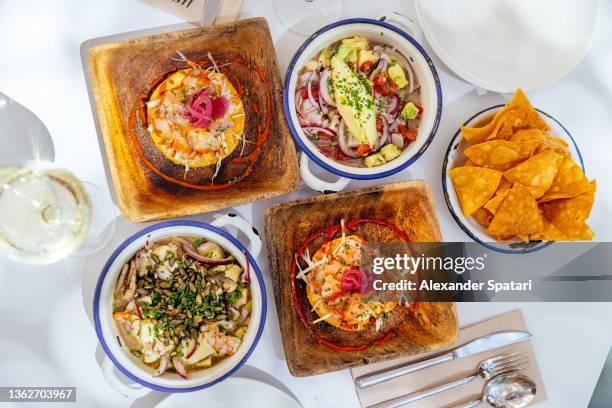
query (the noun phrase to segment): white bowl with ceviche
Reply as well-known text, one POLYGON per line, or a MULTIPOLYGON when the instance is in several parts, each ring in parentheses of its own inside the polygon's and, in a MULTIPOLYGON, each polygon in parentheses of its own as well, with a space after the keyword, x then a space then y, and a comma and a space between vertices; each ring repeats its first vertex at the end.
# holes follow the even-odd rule
POLYGON ((345 187, 351 179, 375 179, 389 176, 404 169, 417 160, 430 144, 439 124, 442 108, 441 86, 433 63, 419 43, 413 38, 417 32, 409 20, 394 15, 394 21, 400 20, 400 25, 411 32, 412 36, 394 25, 378 20, 358 18, 340 21, 329 25, 314 33, 298 50, 290 63, 285 81, 284 100, 285 113, 293 136, 303 151, 300 162, 302 179, 310 187, 319 191, 337 191, 345 187), (309 159, 342 179, 334 183, 326 182, 313 175, 308 168, 309 159))
POLYGON ((255 260, 262 246, 259 236, 248 222, 230 213, 217 219, 211 224, 185 220, 163 222, 145 229, 126 240, 111 256, 100 275, 94 296, 94 321, 97 335, 106 355, 102 365, 104 375, 109 384, 122 394, 135 398, 144 395, 152 389, 167 392, 188 392, 208 387, 228 377, 245 362, 258 342, 264 327, 266 311, 266 294, 263 279, 255 260), (234 226, 250 239, 248 250, 238 240, 219 228, 228 225, 234 226), (136 383, 127 384, 117 378, 115 368, 136 383))

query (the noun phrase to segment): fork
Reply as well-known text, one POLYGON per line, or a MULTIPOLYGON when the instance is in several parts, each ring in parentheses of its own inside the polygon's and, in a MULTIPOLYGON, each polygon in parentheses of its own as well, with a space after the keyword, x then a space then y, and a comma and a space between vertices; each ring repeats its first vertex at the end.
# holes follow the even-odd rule
POLYGON ((369 408, 396 408, 451 389, 471 382, 479 378, 489 379, 500 374, 519 371, 528 368, 529 365, 524 352, 517 352, 509 354, 493 357, 485 360, 480 363, 476 373, 465 378, 427 389, 391 399, 375 405, 370 406, 369 408))

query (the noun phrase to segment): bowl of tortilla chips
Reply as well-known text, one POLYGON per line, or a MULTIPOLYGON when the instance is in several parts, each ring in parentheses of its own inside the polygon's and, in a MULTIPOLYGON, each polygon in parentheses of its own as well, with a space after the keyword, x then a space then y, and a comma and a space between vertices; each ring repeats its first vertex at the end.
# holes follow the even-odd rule
POLYGON ((595 234, 586 223, 594 202, 596 182, 586 177, 583 160, 575 140, 563 125, 550 115, 533 107, 520 88, 509 103, 491 107, 479 112, 465 122, 454 135, 448 148, 443 166, 443 186, 446 202, 453 217, 461 228, 474 240, 493 250, 506 253, 528 253, 541 249, 555 241, 575 241, 592 240, 595 234))

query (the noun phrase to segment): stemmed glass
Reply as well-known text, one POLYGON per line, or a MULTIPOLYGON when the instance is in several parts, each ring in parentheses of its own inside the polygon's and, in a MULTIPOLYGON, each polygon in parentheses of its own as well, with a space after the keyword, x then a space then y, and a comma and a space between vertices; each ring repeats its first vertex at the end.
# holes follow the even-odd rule
POLYGON ((38 264, 49 264, 60 260, 72 254, 90 255, 106 244, 114 232, 116 210, 106 190, 91 183, 81 181, 70 172, 55 165, 53 143, 45 126, 34 114, 4 94, 0 93, 0 133, 6 149, 0 151, 0 252, 19 261, 38 264))
POLYGON ((274 10, 281 23, 289 30, 301 35, 309 35, 318 29, 326 25, 338 20, 341 16, 343 8, 342 0, 273 0, 274 10))

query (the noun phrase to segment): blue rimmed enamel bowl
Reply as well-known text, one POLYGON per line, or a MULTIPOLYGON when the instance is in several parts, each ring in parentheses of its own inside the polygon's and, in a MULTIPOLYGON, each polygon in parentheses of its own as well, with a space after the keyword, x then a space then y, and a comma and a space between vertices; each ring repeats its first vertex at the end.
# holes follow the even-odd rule
MULTIPOLYGON (((309 37, 296 52, 291 61, 286 75, 284 89, 284 103, 285 115, 294 138, 308 159, 313 161, 326 170, 340 177, 351 179, 376 179, 392 175, 408 167, 422 155, 431 143, 439 125, 442 111, 442 92, 438 75, 432 61, 421 45, 410 35, 396 26, 382 21, 362 18, 357 18, 339 21, 322 28, 309 37), (295 107, 295 92, 300 70, 323 49, 341 40, 353 36, 365 37, 376 43, 382 43, 394 47, 410 60, 414 73, 421 88, 421 101, 424 109, 416 140, 407 147, 398 158, 382 165, 370 168, 345 165, 325 156, 307 137, 300 125, 295 107)), ((304 178, 304 173, 307 169, 307 160, 302 160, 301 169, 304 181, 308 183, 309 175, 304 178)), ((411 28, 406 26, 406 31, 411 28)))
MULTIPOLYGON (((535 252, 551 244, 551 241, 533 241, 525 243, 518 240, 503 242, 496 241, 486 233, 486 229, 471 217, 466 217, 463 213, 452 183, 448 175, 448 171, 455 167, 462 166, 467 159, 463 152, 469 146, 462 136, 458 128, 447 149, 442 170, 442 183, 445 200, 452 216, 462 230, 473 240, 494 251, 511 254, 521 254, 535 252)), ((539 113, 551 128, 551 134, 559 137, 568 143, 570 154, 581 166, 584 173, 585 169, 582 156, 574 139, 568 130, 557 120, 547 113, 537 109, 539 113)), ((463 125, 470 127, 485 123, 494 116, 494 114, 505 105, 497 105, 485 109, 477 113, 466 121, 463 125)))
MULTIPOLYGON (((266 294, 264 280, 254 257, 261 248, 261 240, 253 234, 253 230, 242 229, 244 233, 260 241, 255 246, 252 239, 248 250, 236 238, 214 225, 188 220, 178 220, 156 224, 141 231, 130 237, 115 250, 105 265, 98 280, 94 297, 93 310, 95 329, 100 343, 106 354, 106 360, 102 364, 103 372, 106 379, 117 391, 131 397, 142 396, 151 389, 166 392, 187 392, 199 390, 213 385, 230 376, 245 363, 258 343, 264 327, 266 314, 266 294), (248 258, 250 272, 252 307, 251 318, 243 342, 235 354, 227 357, 210 368, 191 373, 188 379, 184 379, 173 373, 167 373, 159 377, 154 377, 155 370, 141 362, 130 353, 118 339, 119 335, 112 317, 113 309, 112 304, 113 290, 123 264, 131 259, 134 254, 145 245, 146 240, 155 241, 166 237, 179 235, 196 235, 215 242, 236 258, 241 267, 245 269, 248 258), (130 387, 117 380, 108 367, 116 369, 136 383, 130 387)), ((215 225, 230 224, 241 229, 240 225, 249 225, 238 216, 227 215, 213 222, 215 225)))

